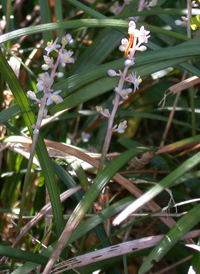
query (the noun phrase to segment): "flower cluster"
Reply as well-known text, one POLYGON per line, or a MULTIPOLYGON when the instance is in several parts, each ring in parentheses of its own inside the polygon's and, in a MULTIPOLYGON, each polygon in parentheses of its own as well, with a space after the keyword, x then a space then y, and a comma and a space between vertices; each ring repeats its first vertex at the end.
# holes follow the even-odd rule
POLYGON ((36 87, 39 92, 42 91, 43 95, 42 99, 37 99, 36 94, 32 91, 27 91, 27 96, 32 100, 36 101, 40 106, 40 110, 38 115, 38 119, 36 125, 31 126, 36 129, 38 134, 42 119, 42 118, 46 116, 48 110, 44 108, 54 103, 58 104, 62 102, 63 98, 59 94, 62 90, 53 91, 52 86, 54 82, 55 77, 61 78, 64 76, 63 72, 57 72, 58 66, 61 63, 61 67, 65 67, 67 63, 74 63, 74 59, 72 58, 73 52, 71 51, 66 51, 65 47, 72 39, 71 35, 68 34, 61 39, 61 46, 58 42, 58 38, 55 39, 55 41, 48 42, 45 48, 47 55, 43 55, 44 63, 41 67, 44 71, 44 72, 38 75, 36 87), (53 51, 57 52, 56 60, 48 55, 53 51))
POLYGON ((123 38, 120 45, 119 50, 125 52, 126 56, 127 57, 129 61, 126 60, 125 62, 125 66, 132 66, 134 63, 129 62, 135 59, 133 57, 136 51, 144 51, 146 50, 146 46, 142 45, 143 43, 147 43, 148 41, 150 31, 145 30, 144 26, 141 26, 140 30, 138 29, 136 29, 136 25, 134 21, 130 21, 129 24, 128 32, 129 36, 129 41, 127 38, 123 38))
MULTIPOLYGON (((121 78, 120 79, 118 86, 113 89, 123 100, 127 100, 131 91, 135 92, 139 87, 139 86, 142 81, 141 76, 137 77, 137 71, 127 75, 128 69, 134 65, 134 56, 137 51, 144 51, 148 48, 143 44, 148 42, 149 36, 150 31, 145 30, 144 25, 138 30, 134 21, 130 21, 128 29, 129 39, 125 38, 121 39, 121 44, 119 48, 120 51, 125 52, 126 59, 124 63, 125 68, 123 72, 119 70, 119 73, 112 69, 108 70, 108 76, 113 77, 117 76, 121 78), (133 84, 135 88, 124 88, 124 84, 125 82, 133 84)), ((119 126, 115 125, 112 129, 113 132, 123 133, 128 124, 126 120, 117 125, 119 126)), ((103 110, 102 107, 96 107, 97 111, 109 119, 108 110, 103 110)))

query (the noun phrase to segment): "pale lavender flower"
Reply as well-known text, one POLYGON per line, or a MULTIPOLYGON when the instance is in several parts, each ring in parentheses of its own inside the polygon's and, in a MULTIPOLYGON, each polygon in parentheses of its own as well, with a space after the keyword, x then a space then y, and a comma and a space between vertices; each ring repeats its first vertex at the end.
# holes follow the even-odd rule
POLYGON ((45 49, 47 52, 47 56, 53 51, 54 51, 58 52, 57 48, 58 48, 62 47, 58 44, 57 45, 58 38, 58 36, 53 43, 53 41, 47 43, 47 47, 45 47, 45 49))
POLYGON ((62 90, 57 90, 59 91, 54 91, 56 92, 46 94, 47 100, 46 105, 48 106, 55 102, 57 104, 63 102, 63 98, 62 97, 58 95, 62 90))
POLYGON ((139 77, 141 76, 137 77, 137 72, 134 73, 130 74, 126 79, 126 81, 134 84, 134 88, 133 92, 137 91, 135 90, 140 88, 139 87, 139 86, 142 81, 143 80, 139 77))
POLYGON ((72 38, 71 34, 67 34, 67 35, 62 37, 61 41, 62 45, 67 45, 72 39, 72 38))
POLYGON ((54 67, 54 60, 52 56, 51 58, 48 56, 43 55, 45 56, 43 56, 45 63, 46 64, 42 65, 42 69, 47 70, 46 68, 49 68, 47 69, 52 68, 54 67))
POLYGON ((64 49, 63 51, 59 53, 60 59, 62 60, 60 60, 62 68, 63 67, 65 67, 67 63, 74 63, 74 59, 70 57, 74 54, 73 53, 72 51, 68 51, 64 49))
POLYGON ((36 85, 38 91, 42 91, 42 89, 45 93, 46 91, 50 92, 50 88, 52 85, 54 81, 50 76, 48 72, 44 72, 44 73, 39 74, 37 80, 38 81, 36 85))
POLYGON ((128 97, 128 94, 132 92, 132 89, 131 88, 125 89, 121 89, 117 87, 115 87, 114 91, 115 89, 115 93, 116 91, 125 101, 128 97))
POLYGON ((148 42, 148 38, 150 37, 149 33, 151 32, 146 30, 145 30, 144 26, 141 26, 139 33, 139 37, 138 35, 139 42, 137 46, 141 45, 143 43, 147 43, 148 42))

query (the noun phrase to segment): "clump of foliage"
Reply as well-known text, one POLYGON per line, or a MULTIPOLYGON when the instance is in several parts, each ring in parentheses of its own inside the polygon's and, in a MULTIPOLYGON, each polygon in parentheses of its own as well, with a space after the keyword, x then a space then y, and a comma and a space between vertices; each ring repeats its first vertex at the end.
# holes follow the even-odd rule
POLYGON ((0 192, 1 213, 0 272, 5 273, 138 273, 199 273, 199 233, 198 225, 200 218, 199 189, 199 164, 200 160, 199 143, 199 85, 200 81, 199 58, 200 53, 199 40, 199 1, 140 0, 108 1, 45 0, 33 1, 25 0, 13 1, 1 1, 0 12, 0 34, 1 110, 0 114, 1 134, 1 169, 0 192))

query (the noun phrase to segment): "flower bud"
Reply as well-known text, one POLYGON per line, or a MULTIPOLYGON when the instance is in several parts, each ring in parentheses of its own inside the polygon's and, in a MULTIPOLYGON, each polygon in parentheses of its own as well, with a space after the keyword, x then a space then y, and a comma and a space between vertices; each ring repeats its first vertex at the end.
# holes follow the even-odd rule
POLYGON ((134 60, 127 59, 124 63, 125 66, 128 67, 132 67, 130 66, 134 65, 135 61, 134 63, 134 60))
POLYGON ((141 45, 143 46, 137 47, 137 50, 142 52, 147 50, 147 47, 145 45, 141 45))
POLYGON ((120 45, 118 49, 120 50, 118 51, 125 52, 126 48, 122 45, 120 45))
POLYGON ((187 22, 185 21, 184 21, 177 19, 176 21, 175 19, 175 23, 177 26, 186 27, 187 26, 187 22))
POLYGON ((57 75, 58 78, 62 78, 64 75, 64 73, 62 72, 58 72, 57 75))
POLYGON ((39 133, 39 129, 35 128, 33 132, 34 135, 38 135, 39 133))
POLYGON ((47 69, 48 71, 49 67, 47 64, 43 64, 41 67, 42 69, 46 71, 47 69))
POLYGON ((116 71, 115 71, 111 69, 107 71, 108 76, 112 77, 117 76, 117 75, 116 71))
POLYGON ((37 101, 39 100, 37 98, 35 92, 29 90, 27 93, 27 97, 32 100, 37 101))
POLYGON ((125 119, 123 122, 119 122, 121 123, 117 126, 116 124, 112 129, 113 132, 124 133, 127 126, 127 122, 125 119))

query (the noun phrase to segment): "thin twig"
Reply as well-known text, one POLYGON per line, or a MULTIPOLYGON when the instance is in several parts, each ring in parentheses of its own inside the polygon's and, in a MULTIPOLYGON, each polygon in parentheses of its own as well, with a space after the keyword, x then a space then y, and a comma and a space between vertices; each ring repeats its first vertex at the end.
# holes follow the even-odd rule
POLYGON ((181 93, 180 91, 179 93, 177 93, 173 106, 173 108, 170 114, 165 130, 163 134, 162 140, 160 145, 161 147, 164 146, 166 138, 168 133, 173 119, 176 109, 181 93))
POLYGON ((178 262, 173 264, 174 265, 169 266, 158 272, 154 273, 155 274, 162 274, 172 270, 173 269, 178 266, 188 261, 189 259, 190 261, 193 257, 193 255, 191 255, 183 259, 178 262))

